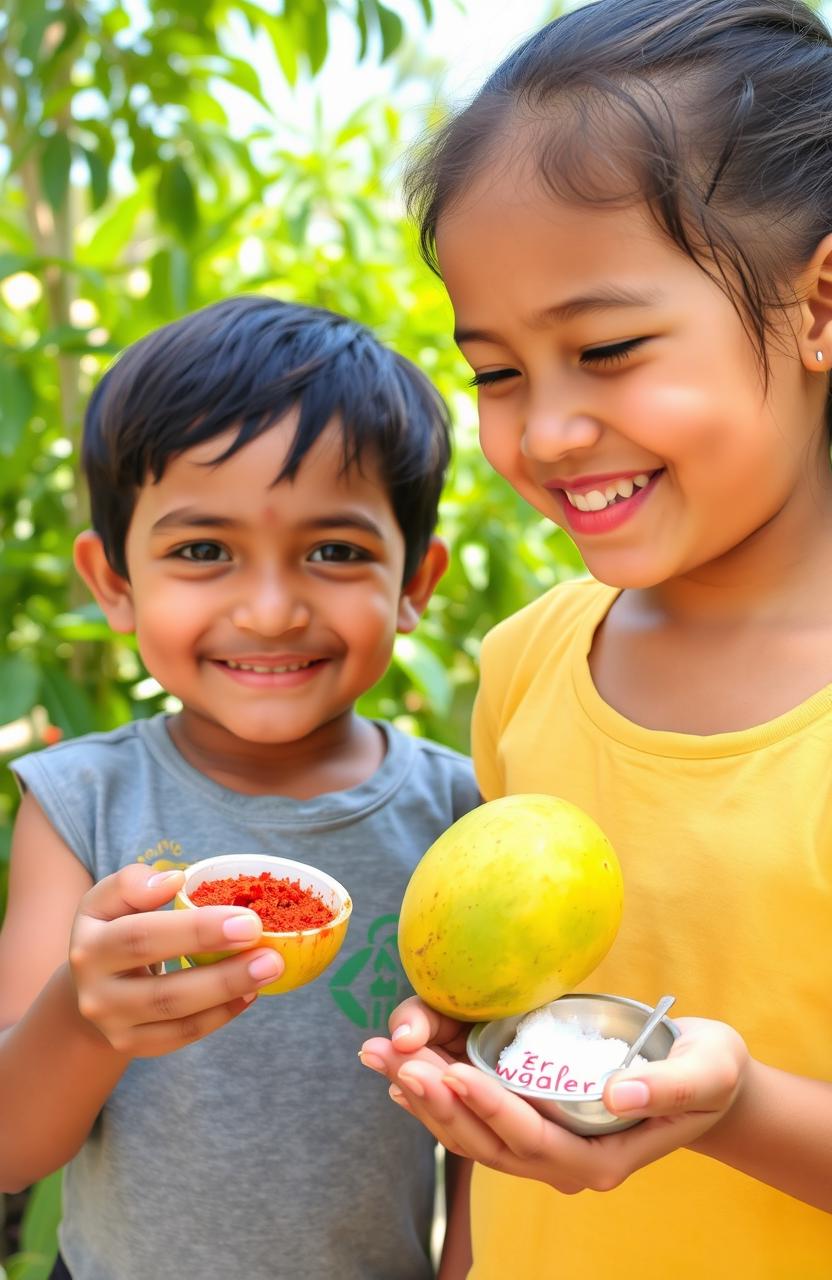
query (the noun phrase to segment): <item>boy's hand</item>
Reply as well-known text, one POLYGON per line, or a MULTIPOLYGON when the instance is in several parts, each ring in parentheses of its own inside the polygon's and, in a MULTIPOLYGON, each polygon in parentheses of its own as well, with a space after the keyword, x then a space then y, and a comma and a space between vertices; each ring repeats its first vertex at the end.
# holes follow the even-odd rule
POLYGON ((130 1056, 157 1056, 198 1040, 231 1020, 246 1008, 261 987, 280 975, 284 963, 273 950, 253 949, 263 930, 258 916, 250 910, 230 907, 204 907, 190 911, 156 911, 173 897, 183 883, 183 872, 175 871, 154 875, 148 867, 132 864, 98 882, 82 899, 71 932, 68 961, 81 1016, 95 1026, 117 1052, 130 1056), (165 974, 158 971, 163 961, 180 955, 221 950, 245 952, 213 964, 165 974))
POLYGON ((424 1123, 444 1146, 455 1153, 501 1171, 546 1182, 564 1193, 615 1188, 636 1170, 680 1147, 694 1143, 725 1116, 738 1097, 750 1059, 742 1037, 724 1024, 696 1019, 678 1019, 682 1033, 666 1060, 610 1078, 605 1087, 604 1102, 613 1112, 646 1118, 644 1123, 620 1133, 597 1138, 582 1138, 547 1120, 530 1104, 472 1066, 452 1060, 448 1045, 459 1046, 458 1033, 449 1039, 449 1021, 410 1010, 411 1034, 402 1038, 406 1044, 421 1037, 428 1022, 441 1038, 431 1049, 425 1040, 414 1052, 399 1052, 399 1043, 376 1038, 364 1043, 361 1060, 391 1079, 391 1096, 424 1123))

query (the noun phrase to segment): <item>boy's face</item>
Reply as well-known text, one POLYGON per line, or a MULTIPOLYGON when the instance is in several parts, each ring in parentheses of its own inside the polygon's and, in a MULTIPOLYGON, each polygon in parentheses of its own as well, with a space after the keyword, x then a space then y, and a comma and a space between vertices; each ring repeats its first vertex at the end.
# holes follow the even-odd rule
POLYGON ((356 699, 382 677, 388 665, 396 632, 412 630, 445 564, 444 546, 435 540, 411 583, 402 589, 405 542, 377 468, 366 458, 363 473, 354 467, 343 474, 341 433, 331 424, 304 459, 294 479, 274 485, 294 433, 295 420, 288 417, 217 466, 211 465, 234 438, 234 432, 199 445, 170 461, 159 483, 146 483, 138 496, 125 547, 130 582, 120 579, 122 598, 111 607, 84 572, 116 630, 135 630, 143 661, 162 686, 181 700, 192 722, 207 721, 251 743, 296 743, 350 711, 356 699))

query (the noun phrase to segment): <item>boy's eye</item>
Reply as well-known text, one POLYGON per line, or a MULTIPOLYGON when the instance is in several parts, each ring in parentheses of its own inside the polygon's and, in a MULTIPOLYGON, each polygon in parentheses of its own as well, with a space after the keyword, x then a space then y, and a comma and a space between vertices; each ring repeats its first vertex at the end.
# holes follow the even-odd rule
POLYGON ((520 376, 518 371, 512 368, 507 368, 503 369, 491 370, 475 373, 469 381, 469 386, 475 387, 486 386, 520 376))
POLYGON ((229 560, 230 556, 228 552, 220 543, 207 541, 192 542, 176 549, 174 553, 176 557, 190 562, 205 563, 215 563, 229 560))
POLYGON ((638 337, 617 343, 591 348, 582 352, 580 356, 580 363, 584 365, 612 365, 624 362, 628 355, 647 341, 647 337, 638 337))
POLYGON ((368 558, 366 552, 359 548, 350 544, 333 542, 318 546, 311 552, 309 558, 311 562, 338 563, 347 563, 365 560, 368 558))

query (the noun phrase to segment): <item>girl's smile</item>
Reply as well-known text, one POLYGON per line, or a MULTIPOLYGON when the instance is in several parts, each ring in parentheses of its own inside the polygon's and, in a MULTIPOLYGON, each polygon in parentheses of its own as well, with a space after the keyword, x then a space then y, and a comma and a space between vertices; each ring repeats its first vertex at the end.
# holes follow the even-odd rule
POLYGON ((489 461, 528 502, 572 534, 592 575, 613 585, 652 588, 703 569, 730 586, 757 555, 764 562, 777 531, 789 526, 789 537, 813 537, 818 486, 829 486, 829 468, 824 426, 825 378, 805 369, 787 326, 770 345, 768 381, 742 319, 722 288, 663 233, 643 206, 591 206, 557 200, 521 162, 495 159, 439 218, 436 241, 439 264, 455 310, 457 339, 474 372, 478 394, 481 444, 489 461))

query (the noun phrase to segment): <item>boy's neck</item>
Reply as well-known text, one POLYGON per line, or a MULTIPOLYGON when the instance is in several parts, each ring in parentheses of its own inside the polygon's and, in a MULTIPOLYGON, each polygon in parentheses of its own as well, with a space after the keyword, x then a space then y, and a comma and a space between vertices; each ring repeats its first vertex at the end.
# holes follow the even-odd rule
POLYGON ((231 790, 250 795, 281 795, 301 800, 359 785, 374 774, 383 761, 386 749, 384 736, 376 725, 358 716, 353 709, 320 727, 304 739, 283 743, 257 743, 238 738, 221 725, 185 708, 166 722, 172 741, 184 759, 201 773, 231 790))

